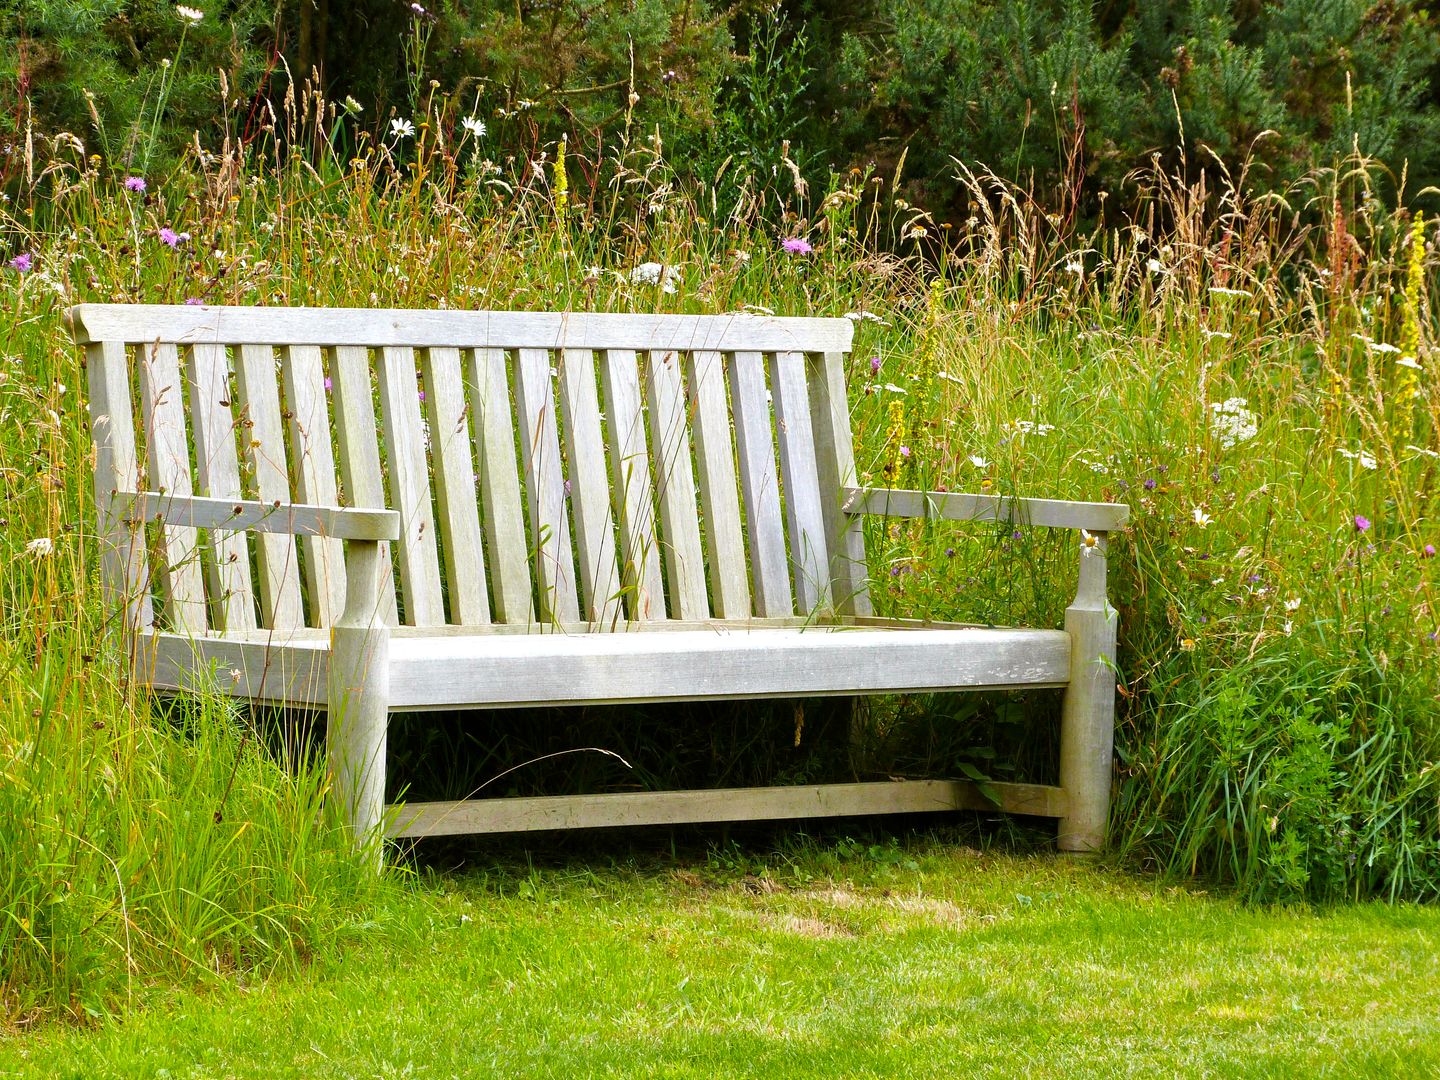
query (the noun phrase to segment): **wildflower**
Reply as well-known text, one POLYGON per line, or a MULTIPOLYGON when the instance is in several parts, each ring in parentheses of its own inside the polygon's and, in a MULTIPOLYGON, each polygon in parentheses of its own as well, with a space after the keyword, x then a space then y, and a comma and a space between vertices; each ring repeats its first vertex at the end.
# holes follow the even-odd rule
POLYGON ((485 123, 477 116, 469 116, 462 119, 461 124, 462 129, 474 138, 483 138, 486 134, 487 129, 485 123))
POLYGON ((182 243, 187 242, 192 238, 188 232, 177 232, 167 227, 162 227, 158 232, 159 239, 168 246, 176 249, 182 243))
POLYGON ((25 547, 26 553, 37 558, 49 557, 53 553, 54 547, 53 540, 48 537, 39 537, 29 541, 25 547))
POLYGON ((879 387, 880 390, 903 396, 909 392, 903 387, 893 383, 886 383, 879 387))
POLYGON ((186 21, 192 24, 198 23, 204 18, 204 13, 202 10, 181 5, 177 5, 175 8, 177 15, 186 21))
POLYGON ((1251 439, 1258 433, 1258 420, 1255 414, 1248 409, 1247 399, 1237 397, 1209 405, 1212 413, 1210 426, 1212 435, 1216 437, 1223 448, 1229 449, 1240 443, 1251 439))
POLYGON ((565 165, 565 158, 568 141, 562 136, 557 146, 556 156, 552 169, 552 190, 556 223, 564 227, 568 208, 568 176, 565 165))
POLYGON ((1158 274, 1166 272, 1166 268, 1160 260, 1151 257, 1147 262, 1147 270, 1153 274, 1158 274))
POLYGON ((916 240, 922 239, 928 236, 928 229, 923 225, 917 223, 910 226, 906 234, 909 239, 916 240))
POLYGON ((397 138, 406 138, 415 136, 415 128, 411 120, 404 118, 395 118, 390 121, 390 127, 392 135, 397 138))
POLYGON ((870 364, 872 375, 878 374, 882 365, 881 357, 878 354, 871 357, 870 364))
POLYGON ((909 454, 908 448, 902 443, 907 427, 904 402, 895 400, 888 404, 885 438, 887 448, 895 448, 886 454, 887 459, 880 471, 886 486, 895 487, 901 476, 905 461, 909 454))
POLYGON ((1202 334, 1207 340, 1214 339, 1228 340, 1232 338, 1231 332, 1209 330, 1208 328, 1202 328, 1202 334))
POLYGON ((1337 447, 1336 452, 1347 459, 1356 461, 1363 469, 1374 470, 1378 467, 1378 462, 1374 454, 1361 447, 1358 451, 1352 452, 1342 447, 1337 447))
POLYGON ((1144 479, 1143 486, 1146 491, 1154 491, 1158 485, 1156 480, 1152 477, 1144 479))
POLYGON ((1196 641, 1192 638, 1187 637, 1180 640, 1180 649, 1185 652, 1193 652, 1196 646, 1196 641))
POLYGON ((983 456, 977 455, 970 455, 968 459, 973 466, 980 469, 988 468, 990 464, 983 456))
POLYGON ((911 450, 909 446, 901 444, 898 449, 899 454, 904 458, 908 459, 911 455, 911 450))
POLYGON ((410 9, 416 16, 425 16, 427 13, 426 9, 418 3, 412 3, 410 5, 410 9))
POLYGON ((635 284, 658 284, 664 293, 671 294, 678 292, 676 282, 679 274, 675 267, 656 262, 645 262, 635 267, 631 272, 630 281, 635 284))
POLYGON ((784 251, 791 254, 805 255, 813 253, 813 247, 809 242, 801 238, 788 238, 783 240, 781 245, 784 251))
POLYGON ((185 299, 184 304, 187 306, 203 306, 204 302, 203 299, 196 297, 190 297, 185 299))
POLYGON ((1066 272, 1079 276, 1083 276, 1084 270, 1084 266, 1083 261, 1078 258, 1072 258, 1065 263, 1064 268, 1066 272))
POLYGON ((887 326, 890 324, 880 316, 872 312, 863 309, 855 312, 846 312, 843 317, 857 323, 863 321, 872 321, 883 326, 887 326))
POLYGON ((19 254, 10 260, 9 266, 19 273, 23 274, 29 272, 33 267, 33 257, 29 252, 24 252, 19 254))
POLYGON ((332 390, 333 386, 332 378, 330 376, 326 376, 323 381, 324 390, 328 393, 332 390))
POLYGON ((1284 602, 1284 607, 1287 612, 1296 612, 1300 607, 1302 602, 1300 597, 1296 596, 1289 599, 1284 602))
POLYGON ((1254 294, 1245 290, 1217 286, 1213 286, 1208 289, 1210 294, 1215 295, 1233 297, 1250 297, 1254 294))
POLYGON ((343 106, 348 114, 360 114, 363 110, 363 105, 352 96, 347 95, 343 102, 343 106))
POLYGON ((1202 528, 1207 527, 1212 522, 1212 518, 1198 505, 1193 508, 1192 513, 1194 524, 1202 528))
POLYGON ((132 192, 142 193, 146 190, 147 186, 146 182, 143 177, 137 176, 130 176, 125 179, 124 184, 125 189, 132 192))
POLYGON ((1099 551, 1099 540, 1096 535, 1083 528, 1080 531, 1080 548, 1082 556, 1091 556, 1099 551))
POLYGON ((1356 531, 1363 534, 1369 530, 1372 526, 1371 520, 1360 514, 1356 514, 1353 520, 1354 527, 1356 531))
POLYGON ((1427 558, 1435 557, 1436 551, 1435 545, 1426 543, 1422 550, 1422 557, 1427 558))

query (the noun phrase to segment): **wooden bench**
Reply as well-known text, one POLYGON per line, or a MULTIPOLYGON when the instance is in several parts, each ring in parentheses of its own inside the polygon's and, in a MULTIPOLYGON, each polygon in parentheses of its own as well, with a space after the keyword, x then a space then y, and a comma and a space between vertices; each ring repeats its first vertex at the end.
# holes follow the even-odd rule
POLYGON ((490 799, 385 807, 386 720, 390 711, 1044 687, 1064 687, 1059 786, 989 784, 1003 810, 1058 818, 1061 849, 1095 850, 1104 840, 1110 786, 1116 620, 1106 598, 1105 535, 1125 524, 1126 506, 858 487, 843 370, 853 328, 845 319, 112 305, 80 305, 69 312, 74 336, 86 349, 104 585, 122 619, 137 678, 165 692, 209 684, 246 699, 328 709, 327 738, 335 793, 358 837, 424 835, 659 823, 772 819, 993 807, 972 784, 948 780, 831 784, 805 787, 490 799), (1061 630, 914 624, 872 616, 862 525, 872 515, 994 521, 1078 530, 1079 589, 1061 630))

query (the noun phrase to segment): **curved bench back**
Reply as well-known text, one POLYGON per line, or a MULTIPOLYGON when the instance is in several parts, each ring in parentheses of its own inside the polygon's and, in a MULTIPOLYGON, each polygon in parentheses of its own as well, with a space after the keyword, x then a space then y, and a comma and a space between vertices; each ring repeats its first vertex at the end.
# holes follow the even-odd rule
POLYGON ((118 305, 80 305, 69 313, 76 340, 86 346, 107 587, 128 599, 132 621, 194 632, 330 627, 342 607, 345 585, 339 539, 162 528, 142 542, 106 508, 116 489, 398 510, 404 521, 383 603, 388 621, 422 627, 556 624, 606 630, 648 621, 811 617, 866 608, 859 526, 840 510, 841 489, 855 483, 843 367, 853 328, 845 319, 118 305))

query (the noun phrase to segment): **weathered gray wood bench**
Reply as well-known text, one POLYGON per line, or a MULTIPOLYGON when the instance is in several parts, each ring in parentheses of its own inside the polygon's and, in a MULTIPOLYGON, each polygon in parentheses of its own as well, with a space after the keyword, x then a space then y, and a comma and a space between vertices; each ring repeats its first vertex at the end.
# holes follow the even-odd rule
POLYGON ((107 305, 81 305, 69 313, 75 338, 86 347, 104 583, 123 622, 138 679, 165 691, 211 683, 246 699, 325 708, 334 789, 359 837, 393 836, 987 808, 993 804, 968 783, 944 780, 832 784, 802 787, 473 800, 385 807, 386 726, 390 711, 1064 686, 1059 786, 991 784, 1004 810, 1058 818, 1060 848, 1087 851, 1103 844, 1109 796, 1113 723, 1115 616, 1105 597, 1105 536, 1126 522, 1125 506, 860 488, 856 478, 843 370, 853 328, 842 319, 107 305), (872 616, 862 526, 867 515, 999 521, 1079 530, 1079 588, 1062 630, 919 625, 872 616))

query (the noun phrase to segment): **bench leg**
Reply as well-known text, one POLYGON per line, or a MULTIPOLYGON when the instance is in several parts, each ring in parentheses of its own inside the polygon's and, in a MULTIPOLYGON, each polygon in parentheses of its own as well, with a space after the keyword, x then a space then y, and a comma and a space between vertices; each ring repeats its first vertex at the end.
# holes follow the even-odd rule
POLYGON ((379 571, 378 544, 353 542, 347 564, 348 593, 345 611, 332 630, 328 679, 327 753, 333 796, 358 848, 373 845, 375 863, 378 870, 383 852, 381 830, 384 808, 389 678, 389 628, 378 622, 375 581, 379 571))
POLYGON ((1066 613, 1065 628, 1071 636, 1071 671, 1063 702, 1060 757, 1060 783, 1068 798, 1067 814, 1059 820, 1058 845, 1062 851, 1086 852, 1099 850, 1105 843, 1110 797, 1114 727, 1115 671, 1117 614, 1106 599, 1103 539, 1098 550, 1081 557, 1080 592, 1066 613))

